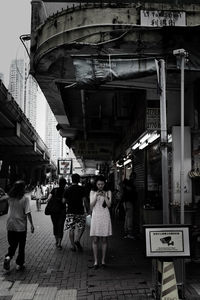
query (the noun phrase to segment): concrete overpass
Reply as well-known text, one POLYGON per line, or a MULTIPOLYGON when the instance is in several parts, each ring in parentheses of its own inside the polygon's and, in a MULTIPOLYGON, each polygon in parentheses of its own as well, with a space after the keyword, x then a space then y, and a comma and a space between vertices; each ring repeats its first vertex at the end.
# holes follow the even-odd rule
POLYGON ((45 179, 46 171, 50 169, 56 169, 55 165, 50 161, 50 157, 47 146, 44 143, 32 125, 1 81, 0 82, 0 159, 1 165, 0 176, 1 186, 5 186, 5 184, 12 183, 15 179, 23 178, 28 183, 33 183, 38 180, 45 179))

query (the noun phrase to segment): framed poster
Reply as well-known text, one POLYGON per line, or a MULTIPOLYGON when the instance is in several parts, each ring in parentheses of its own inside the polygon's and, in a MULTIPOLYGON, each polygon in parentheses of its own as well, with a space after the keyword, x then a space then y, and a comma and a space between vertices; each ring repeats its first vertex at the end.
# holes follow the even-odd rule
POLYGON ((158 227, 154 226, 150 227, 145 226, 146 251, 146 257, 181 257, 190 256, 189 232, 188 226, 171 225, 171 226, 166 225, 162 227, 159 224, 158 227))
POLYGON ((66 160, 62 159, 64 160, 58 160, 58 174, 61 175, 68 175, 72 173, 72 160, 66 160))

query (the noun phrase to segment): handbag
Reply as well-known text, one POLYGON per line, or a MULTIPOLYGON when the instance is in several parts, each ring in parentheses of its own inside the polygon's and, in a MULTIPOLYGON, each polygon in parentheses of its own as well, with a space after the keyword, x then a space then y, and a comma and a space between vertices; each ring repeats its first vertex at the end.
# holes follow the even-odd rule
POLYGON ((89 228, 91 225, 91 215, 90 214, 86 216, 86 224, 89 228))

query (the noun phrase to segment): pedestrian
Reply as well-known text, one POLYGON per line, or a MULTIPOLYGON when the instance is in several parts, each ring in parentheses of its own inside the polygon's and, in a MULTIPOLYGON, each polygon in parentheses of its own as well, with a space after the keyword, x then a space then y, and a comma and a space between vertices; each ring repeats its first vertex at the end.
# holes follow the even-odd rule
POLYGON ((32 219, 30 203, 30 199, 25 193, 25 182, 20 180, 21 181, 16 181, 11 189, 8 193, 9 198, 8 199, 9 209, 8 213, 7 226, 7 237, 9 246, 7 254, 5 255, 4 266, 4 270, 10 270, 10 262, 14 255, 18 246, 18 255, 16 259, 16 270, 20 270, 24 268, 25 256, 25 250, 27 231, 27 217, 29 221, 31 226, 31 232, 34 233, 34 227, 32 219))
POLYGON ((50 215, 53 226, 53 233, 55 237, 56 243, 56 247, 61 250, 62 248, 61 244, 63 237, 64 226, 66 215, 66 206, 62 201, 65 188, 66 184, 66 179, 62 177, 59 180, 59 186, 52 189, 47 200, 47 204, 49 201, 53 201, 55 205, 51 206, 54 207, 53 213, 52 211, 50 215))
POLYGON ((131 181, 125 178, 123 181, 122 186, 122 196, 121 200, 123 204, 125 213, 124 228, 125 235, 124 238, 135 239, 134 235, 133 234, 133 217, 134 203, 136 199, 136 189, 134 185, 133 185, 131 181))
POLYGON ((43 195, 43 192, 41 184, 38 182, 37 183, 37 184, 34 190, 34 194, 36 199, 36 207, 37 211, 41 211, 41 199, 43 195))
POLYGON ((85 190, 82 186, 79 185, 80 180, 80 176, 79 175, 75 173, 76 174, 72 174, 72 185, 67 188, 64 193, 63 200, 64 204, 65 202, 67 207, 66 224, 65 229, 70 231, 69 232, 69 236, 71 244, 71 250, 76 252, 76 248, 80 251, 84 250, 80 242, 82 236, 85 228, 85 224, 86 220, 85 212, 87 212, 87 206, 85 190), (77 228, 76 239, 75 236, 75 231, 77 228))
POLYGON ((96 184, 96 190, 91 190, 90 195, 90 205, 92 212, 91 224, 90 231, 90 235, 92 238, 92 246, 94 258, 94 269, 97 269, 99 267, 98 260, 98 249, 99 243, 101 240, 102 254, 102 260, 101 258, 102 267, 106 266, 105 262, 107 247, 107 237, 112 235, 112 230, 111 219, 109 209, 111 207, 112 195, 110 190, 106 191, 105 186, 105 178, 101 175, 97 177, 96 184))

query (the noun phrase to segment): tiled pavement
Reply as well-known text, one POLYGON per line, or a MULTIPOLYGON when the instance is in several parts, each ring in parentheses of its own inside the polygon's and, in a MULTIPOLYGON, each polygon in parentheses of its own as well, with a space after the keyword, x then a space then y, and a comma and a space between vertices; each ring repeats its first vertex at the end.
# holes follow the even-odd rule
MULTIPOLYGON (((29 229, 27 238, 26 253, 26 269, 22 271, 15 271, 15 260, 13 259, 11 263, 11 271, 7 274, 0 266, 0 300, 26 300, 30 299, 39 300, 86 300, 131 299, 135 300, 152 299, 151 295, 153 279, 152 271, 151 260, 145 257, 144 246, 144 242, 140 240, 133 241, 122 238, 122 228, 121 224, 117 222, 113 222, 114 233, 109 242, 107 261, 108 265, 106 269, 101 268, 97 270, 92 269, 93 260, 91 246, 88 229, 84 232, 82 242, 84 249, 82 253, 70 251, 70 246, 67 232, 65 232, 63 242, 63 250, 56 249, 54 239, 52 232, 52 225, 49 217, 44 215, 44 211, 38 212, 36 212, 34 200, 32 202, 32 212, 35 228, 35 233, 31 234, 29 229)), ((200 269, 197 264, 188 263, 186 266, 186 296, 187 300, 200 299, 200 269)), ((4 256, 7 251, 7 244, 5 223, 8 216, 4 215, 0 217, 0 264, 3 265, 4 256)), ((41 208, 44 210, 44 204, 41 208)))

